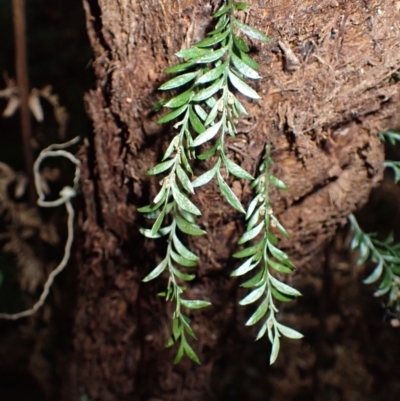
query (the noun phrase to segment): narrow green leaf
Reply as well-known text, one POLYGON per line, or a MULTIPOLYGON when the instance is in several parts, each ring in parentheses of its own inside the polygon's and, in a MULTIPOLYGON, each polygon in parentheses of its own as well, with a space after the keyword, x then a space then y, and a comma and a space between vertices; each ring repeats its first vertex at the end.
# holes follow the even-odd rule
POLYGON ((178 269, 173 266, 171 266, 172 273, 177 277, 182 280, 185 281, 190 281, 194 279, 195 277, 195 275, 193 274, 187 274, 182 272, 178 269))
POLYGON ((253 198, 248 207, 246 215, 246 220, 248 220, 253 213, 255 209, 258 204, 260 197, 261 199, 261 194, 259 194, 255 197, 253 198))
POLYGON ((176 144, 179 143, 179 135, 177 135, 173 137, 164 155, 162 161, 164 161, 169 158, 174 151, 175 149, 176 144))
POLYGON ((196 224, 190 223, 186 220, 177 214, 175 216, 178 228, 184 233, 189 235, 196 236, 203 235, 207 233, 198 226, 196 224))
POLYGON ((239 178, 248 180, 252 180, 255 178, 245 170, 225 156, 223 160, 229 172, 235 176, 239 178))
POLYGON ((175 182, 171 185, 172 189, 173 196, 175 200, 179 207, 193 214, 198 215, 200 216, 201 214, 200 210, 180 191, 175 182))
POLYGON ((285 183, 273 175, 270 175, 270 181, 273 185, 279 189, 283 190, 287 190, 288 189, 285 183))
POLYGON ((182 314, 181 315, 181 321, 185 330, 190 336, 196 340, 197 340, 197 338, 195 334, 190 326, 190 321, 187 317, 182 314))
POLYGON ((257 287, 262 284, 262 283, 264 280, 263 278, 264 274, 263 270, 260 270, 257 274, 253 276, 253 277, 242 284, 241 283, 241 287, 246 288, 250 288, 257 287))
POLYGON ((171 79, 159 87, 160 90, 168 90, 176 88, 181 86, 195 79, 198 74, 198 72, 189 72, 191 73, 187 73, 179 75, 178 76, 171 79))
POLYGON ((213 147, 212 147, 207 151, 204 152, 198 156, 196 157, 200 160, 206 160, 214 156, 220 144, 220 140, 217 140, 213 147))
POLYGON ((146 282, 147 282, 152 280, 157 277, 164 271, 167 266, 167 258, 166 258, 154 269, 141 281, 146 282))
POLYGON ((227 4, 229 5, 222 6, 213 16, 213 18, 217 18, 226 13, 230 10, 232 6, 230 5, 232 4, 227 4))
POLYGON ((301 296, 301 293, 295 289, 284 283, 276 279, 272 276, 270 274, 269 279, 271 283, 276 289, 284 294, 295 297, 297 296, 301 296))
POLYGON ((216 81, 211 85, 201 90, 193 96, 192 100, 195 101, 203 101, 209 98, 221 89, 223 83, 223 79, 220 79, 216 81))
POLYGON ((176 364, 178 364, 181 360, 184 354, 184 349, 182 341, 178 349, 178 351, 175 358, 173 363, 176 364))
POLYGON ((177 164, 177 170, 176 170, 178 178, 187 192, 194 194, 194 190, 189 178, 188 177, 187 175, 180 165, 181 164, 177 164))
POLYGON ((192 144, 193 147, 196 147, 208 141, 214 137, 218 132, 222 125, 223 121, 222 118, 221 120, 209 128, 201 134, 195 138, 192 144))
POLYGON ((247 321, 245 324, 246 326, 250 326, 255 324, 264 317, 268 309, 269 303, 269 301, 267 297, 262 301, 262 302, 257 309, 253 314, 247 321))
POLYGON ((235 20, 235 25, 244 33, 249 37, 253 39, 259 40, 264 42, 268 42, 270 40, 269 39, 264 33, 257 29, 248 25, 242 23, 237 20, 235 20))
POLYGON ((270 218, 273 223, 283 235, 287 238, 289 238, 289 235, 286 230, 276 217, 273 215, 271 215, 270 218))
POLYGON ((187 300, 181 299, 181 304, 185 307, 189 309, 199 309, 207 307, 211 305, 211 302, 200 300, 187 300))
POLYGON ((169 251, 173 260, 182 266, 187 267, 195 267, 197 264, 197 262, 185 258, 177 253, 172 249, 169 250, 169 251))
POLYGON ((186 91, 177 96, 172 98, 165 103, 164 107, 171 108, 177 108, 189 102, 191 98, 194 93, 193 89, 190 89, 186 91))
POLYGON ((267 330, 268 325, 268 321, 266 321, 262 326, 259 331, 258 333, 255 341, 256 341, 263 337, 265 334, 267 330))
POLYGON ((268 265, 272 267, 275 270, 281 273, 288 274, 292 273, 293 269, 290 268, 277 262, 276 262, 269 258, 268 261, 268 265))
POLYGON ((192 183, 193 187, 199 187, 205 185, 210 181, 211 181, 217 171, 216 164, 212 169, 204 173, 195 179, 192 183))
POLYGON ((173 157, 175 158, 166 161, 159 164, 147 171, 147 175, 156 175, 161 173, 169 169, 176 161, 176 157, 173 157))
POLYGON ((245 76, 251 79, 261 79, 261 77, 255 70, 250 67, 234 54, 232 54, 232 61, 237 70, 245 76))
POLYGON ((228 74, 230 81, 235 88, 244 95, 250 98, 255 99, 260 99, 260 96, 252 88, 239 78, 231 71, 229 71, 228 74))
POLYGON ((202 121, 204 121, 206 120, 208 115, 206 111, 203 109, 201 105, 197 104, 193 106, 197 114, 202 121))
POLYGON ((292 297, 287 296, 281 293, 273 287, 271 287, 271 293, 275 299, 276 299, 281 302, 292 302, 294 298, 292 297))
POLYGON ((215 51, 208 51, 207 54, 204 55, 195 60, 197 64, 204 63, 210 63, 215 61, 221 59, 228 49, 228 47, 224 47, 215 51))
POLYGON ((219 66, 209 71, 200 77, 197 81, 198 84, 202 84, 210 82, 215 80, 221 76, 224 71, 227 67, 227 61, 219 66))
POLYGON ((151 213, 155 211, 160 208, 163 204, 165 202, 159 202, 159 203, 148 205, 137 209, 138 212, 143 213, 151 213))
POLYGON ((258 243, 233 254, 232 257, 237 258, 242 258, 254 255, 256 253, 260 250, 260 243, 258 243))
POLYGON ((383 259, 380 259, 377 265, 372 273, 365 279, 363 281, 364 284, 370 284, 376 282, 381 276, 383 272, 383 259))
POLYGON ((270 357, 270 363, 271 365, 275 362, 277 358, 279 353, 280 345, 279 334, 277 333, 275 333, 274 341, 273 341, 271 354, 270 357))
POLYGON ((262 297, 265 293, 266 283, 263 284, 263 285, 257 288, 251 292, 244 298, 238 303, 241 305, 247 305, 252 303, 256 301, 262 297))
POLYGON ((204 47, 208 47, 213 45, 222 41, 229 35, 230 31, 228 30, 221 32, 202 40, 196 44, 196 47, 200 47, 200 48, 204 47))
POLYGON ((174 119, 180 115, 187 110, 188 106, 189 105, 185 105, 181 107, 177 109, 176 109, 160 118, 157 122, 159 124, 163 124, 170 121, 174 119))
POLYGON ((264 226, 264 222, 262 221, 255 227, 249 231, 245 232, 239 240, 238 243, 240 245, 246 242, 251 240, 257 236, 261 231, 264 226))
POLYGON ((217 179, 219 186, 220 189, 222 193, 230 205, 234 208, 240 212, 244 214, 246 213, 241 203, 230 187, 228 185, 223 179, 219 171, 217 173, 217 179))
POLYGON ((164 70, 164 73, 168 74, 172 73, 176 73, 180 72, 185 71, 191 67, 195 65, 195 63, 193 62, 184 62, 186 63, 181 63, 170 67, 164 70))
POLYGON ((294 267, 287 254, 276 247, 270 243, 268 243, 268 249, 271 253, 276 259, 290 267, 294 267))
POLYGON ((288 338, 295 339, 300 339, 304 337, 302 334, 297 331, 293 329, 276 322, 276 325, 280 333, 284 336, 288 338))
POLYGON ((253 59, 244 52, 242 51, 240 51, 240 59, 247 65, 254 70, 256 70, 260 68, 260 65, 253 59))
POLYGON ((197 355, 191 347, 188 342, 185 341, 184 344, 184 349, 186 354, 191 360, 200 365, 200 361, 197 355))
POLYGON ((200 258, 183 245, 183 244, 179 239, 176 234, 177 233, 174 233, 173 238, 173 243, 178 253, 184 257, 184 258, 193 262, 197 262, 201 259, 200 258))
POLYGON ((169 227, 164 227, 160 229, 157 233, 153 234, 151 229, 141 228, 139 230, 141 234, 148 238, 153 239, 159 238, 163 236, 168 234, 171 230, 171 226, 167 226, 169 227))
POLYGON ((191 59, 195 59, 209 53, 211 51, 208 49, 194 47, 190 47, 190 48, 183 49, 176 53, 175 55, 180 58, 191 59))
POLYGON ((154 235, 159 232, 161 226, 165 216, 166 212, 165 208, 164 208, 159 215, 156 220, 151 230, 152 234, 153 235, 154 235))
POLYGON ((186 154, 183 150, 180 154, 181 160, 187 172, 193 175, 193 171, 189 163, 188 162, 186 154))
POLYGON ((195 112, 192 108, 190 108, 189 113, 189 119, 191 124, 195 131, 199 134, 203 133, 205 130, 205 128, 203 124, 195 112))
POLYGON ((240 50, 246 53, 249 52, 250 49, 245 41, 240 37, 235 35, 233 39, 234 41, 235 46, 240 50))
POLYGON ((170 336, 165 345, 165 348, 170 348, 174 343, 174 339, 171 337, 170 336))
POLYGON ((254 257, 250 258, 243 263, 236 269, 231 273, 231 276, 234 277, 240 276, 245 274, 253 269, 256 265, 257 264, 253 264, 253 258, 254 257))
POLYGON ((234 2, 234 5, 235 9, 242 11, 246 10, 249 6, 249 4, 244 2, 234 2))

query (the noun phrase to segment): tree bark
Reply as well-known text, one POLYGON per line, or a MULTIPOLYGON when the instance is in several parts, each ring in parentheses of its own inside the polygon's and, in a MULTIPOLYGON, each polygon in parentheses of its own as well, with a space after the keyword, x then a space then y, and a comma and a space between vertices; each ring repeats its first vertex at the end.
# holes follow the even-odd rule
MULTIPOLYGON (((72 398, 81 387, 93 401, 160 400, 211 400, 210 379, 215 361, 219 359, 226 343, 231 343, 243 322, 243 312, 237 310, 237 283, 228 277, 234 266, 230 257, 243 226, 243 219, 227 205, 213 183, 198 193, 203 223, 207 223, 208 236, 191 243, 201 259, 197 278, 188 291, 212 302, 214 306, 191 316, 199 340, 193 345, 203 364, 197 367, 185 360, 178 366, 172 365, 173 351, 163 348, 170 329, 168 306, 155 295, 164 284, 162 278, 152 283, 140 283, 162 252, 163 245, 145 240, 137 230, 145 223, 135 209, 148 203, 158 184, 144 175, 158 160, 171 135, 170 127, 158 126, 152 108, 160 96, 156 89, 166 78, 162 71, 176 61, 175 52, 198 41, 212 25, 212 15, 220 5, 217 0, 83 0, 87 18, 87 28, 94 54, 93 65, 97 85, 86 97, 87 111, 93 122, 94 133, 80 153, 83 163, 82 188, 85 208, 82 218, 82 251, 79 256, 79 286, 74 338, 75 353, 68 386, 72 398)), ((400 124, 398 109, 400 57, 399 2, 391 0, 316 0, 252 1, 249 13, 239 16, 271 37, 269 44, 251 43, 254 56, 261 66, 258 88, 262 100, 247 104, 250 117, 240 123, 238 136, 229 142, 230 155, 247 170, 255 172, 267 139, 272 143, 275 173, 290 187, 287 193, 272 193, 274 210, 290 234, 290 239, 281 243, 299 269, 312 259, 320 257, 324 244, 346 220, 346 216, 366 201, 370 191, 382 178, 383 150, 377 133, 400 124)), ((250 189, 237 179, 229 183, 242 201, 250 199, 250 189)), ((250 343, 253 333, 247 332, 250 343)))

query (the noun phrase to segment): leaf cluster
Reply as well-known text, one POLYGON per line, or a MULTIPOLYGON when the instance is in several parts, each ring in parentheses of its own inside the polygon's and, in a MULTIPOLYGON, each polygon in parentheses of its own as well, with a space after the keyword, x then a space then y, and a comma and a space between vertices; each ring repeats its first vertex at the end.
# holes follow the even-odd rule
POLYGON ((272 164, 269 145, 267 145, 266 154, 260 169, 260 175, 253 181, 252 186, 254 188, 255 196, 248 206, 246 217, 247 223, 246 231, 238 241, 240 245, 245 244, 255 239, 251 244, 232 256, 246 260, 230 275, 239 276, 256 271, 252 277, 242 284, 242 287, 250 289, 248 295, 240 301, 240 305, 248 305, 260 301, 258 307, 245 324, 250 327, 263 319, 264 321, 257 335, 257 341, 267 333, 272 346, 270 358, 270 364, 274 363, 278 355, 280 346, 280 339, 282 335, 289 338, 298 339, 302 337, 300 333, 279 323, 276 318, 278 311, 274 301, 289 302, 294 298, 301 295, 298 291, 275 277, 273 273, 284 274, 291 274, 294 267, 287 254, 277 247, 278 237, 271 232, 271 227, 276 228, 281 235, 288 237, 288 233, 279 221, 274 215, 269 199, 270 186, 274 186, 280 189, 286 189, 285 184, 270 172, 270 168, 272 164))
POLYGON ((394 243, 393 234, 391 234, 383 241, 378 240, 376 234, 372 233, 365 233, 360 227, 354 215, 352 213, 349 217, 350 226, 353 233, 352 241, 350 246, 352 250, 359 250, 359 256, 356 264, 361 265, 370 259, 376 264, 372 272, 364 281, 365 285, 375 283, 380 280, 378 287, 374 294, 377 297, 387 295, 388 299, 388 306, 393 307, 400 312, 400 243, 394 243))

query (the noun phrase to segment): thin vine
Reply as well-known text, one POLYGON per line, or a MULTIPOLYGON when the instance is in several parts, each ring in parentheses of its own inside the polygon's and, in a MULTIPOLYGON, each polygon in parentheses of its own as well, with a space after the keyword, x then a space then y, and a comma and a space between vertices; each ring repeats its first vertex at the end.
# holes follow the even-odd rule
POLYGON ((252 182, 251 186, 254 190, 255 196, 249 204, 246 215, 247 225, 246 230, 237 243, 242 245, 258 237, 259 241, 234 254, 234 257, 247 259, 230 275, 235 276, 241 276, 258 268, 258 272, 241 286, 252 291, 240 301, 240 305, 247 305, 252 304, 262 299, 257 309, 246 322, 247 327, 253 325, 264 319, 263 323, 255 340, 261 339, 267 332, 272 346, 270 357, 270 364, 274 363, 279 353, 281 335, 294 339, 303 338, 302 334, 278 322, 276 318, 278 311, 275 301, 288 302, 294 298, 301 295, 300 292, 274 277, 273 272, 280 274, 290 274, 294 270, 294 266, 286 253, 281 250, 276 246, 279 240, 270 229, 276 229, 284 236, 288 238, 289 236, 286 230, 275 216, 270 203, 269 194, 271 186, 283 190, 287 189, 285 184, 270 172, 273 163, 270 153, 270 146, 268 143, 263 162, 260 167, 260 175, 252 182))

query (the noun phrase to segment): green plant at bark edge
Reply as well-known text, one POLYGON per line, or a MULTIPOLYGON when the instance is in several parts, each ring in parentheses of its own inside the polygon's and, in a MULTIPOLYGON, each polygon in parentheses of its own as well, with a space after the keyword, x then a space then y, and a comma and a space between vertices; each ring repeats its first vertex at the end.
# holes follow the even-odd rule
POLYGON ((249 305, 262 299, 258 307, 245 324, 251 326, 264 319, 263 323, 258 333, 256 341, 267 333, 272 346, 270 358, 270 364, 274 363, 279 353, 281 335, 294 339, 299 339, 304 336, 295 330, 283 325, 277 321, 276 316, 278 309, 275 304, 275 299, 281 302, 290 302, 294 297, 301 296, 300 292, 274 277, 273 272, 280 274, 290 274, 294 270, 294 266, 286 253, 281 250, 276 246, 279 240, 271 231, 271 227, 276 229, 284 236, 288 238, 288 233, 275 216, 269 200, 270 187, 274 186, 281 190, 287 189, 285 184, 271 173, 270 169, 273 163, 270 153, 270 147, 268 143, 263 162, 260 167, 260 175, 250 184, 256 195, 249 204, 246 215, 247 225, 246 230, 237 243, 241 245, 258 237, 258 242, 234 254, 234 258, 247 258, 231 275, 236 276, 241 276, 258 268, 258 272, 241 286, 252 291, 240 301, 240 305, 249 305))
POLYGON ((237 21, 234 14, 234 10, 244 10, 249 6, 245 3, 226 0, 214 16, 217 20, 214 30, 207 34, 206 38, 190 48, 179 51, 176 55, 184 61, 167 69, 167 73, 178 74, 161 86, 161 90, 180 90, 176 96, 158 103, 155 108, 165 107, 173 110, 161 118, 158 123, 162 124, 174 121, 174 127, 178 132, 172 139, 164 155, 162 162, 148 171, 149 176, 169 172, 161 181, 161 188, 151 204, 138 210, 155 221, 151 229, 141 229, 142 234, 150 238, 169 237, 166 255, 159 265, 145 277, 143 281, 150 281, 167 270, 169 274, 167 290, 160 295, 175 303, 172 328, 172 335, 166 345, 171 346, 176 342, 181 341, 174 363, 178 363, 185 354, 199 364, 199 359, 187 341, 186 335, 196 339, 188 318, 183 313, 181 308, 196 309, 205 307, 211 304, 205 301, 183 299, 182 295, 186 288, 181 283, 194 279, 194 274, 187 274, 187 270, 196 266, 199 258, 185 246, 179 238, 180 232, 189 236, 206 234, 196 223, 196 219, 201 213, 188 197, 194 194, 194 188, 205 185, 216 177, 218 185, 227 202, 240 212, 246 213, 241 203, 224 179, 224 175, 231 174, 241 179, 253 180, 252 176, 229 158, 225 148, 226 135, 236 136, 235 120, 248 113, 235 94, 236 91, 252 99, 260 99, 258 95, 249 85, 244 82, 244 78, 257 79, 261 78, 255 70, 260 66, 247 54, 250 49, 244 40, 235 33, 237 29, 251 38, 265 41, 269 40, 261 31, 237 21), (192 181, 189 177, 193 175, 190 160, 196 157, 201 160, 209 160, 213 163, 211 168, 192 181), (207 144, 209 148, 198 156, 197 148, 207 144), (163 226, 163 222, 167 217, 169 222, 168 226, 163 226))
MULTIPOLYGON (((375 233, 365 233, 360 227, 355 217, 352 213, 349 217, 350 226, 353 236, 350 246, 351 250, 358 250, 360 254, 356 264, 364 264, 369 259, 376 263, 374 270, 364 281, 365 284, 371 284, 376 282, 381 279, 380 284, 374 294, 377 297, 387 295, 388 299, 388 306, 395 308, 396 312, 400 312, 400 243, 394 243, 393 233, 391 234, 383 241, 378 240, 375 233)), ((397 141, 400 142, 400 133, 392 131, 388 131, 378 134, 382 142, 388 141, 391 145, 395 145, 397 141)), ((400 162, 396 161, 384 160, 384 166, 391 169, 394 174, 394 180, 396 184, 400 181, 400 162)))

